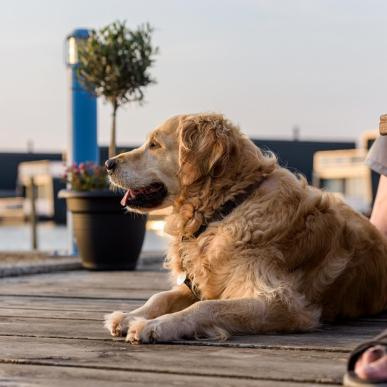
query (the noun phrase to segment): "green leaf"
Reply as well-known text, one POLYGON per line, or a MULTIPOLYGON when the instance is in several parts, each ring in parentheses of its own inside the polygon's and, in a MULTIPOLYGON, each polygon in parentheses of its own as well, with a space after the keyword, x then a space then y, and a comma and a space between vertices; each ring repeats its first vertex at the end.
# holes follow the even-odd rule
POLYGON ((85 43, 80 45, 78 50, 79 64, 77 68, 77 74, 80 81, 87 90, 96 95, 104 97, 106 101, 117 107, 130 102, 136 102, 141 103, 144 97, 145 87, 156 82, 151 76, 149 71, 155 61, 155 56, 159 53, 159 49, 153 45, 152 40, 153 28, 147 23, 140 26, 133 30, 126 27, 126 22, 116 21, 98 30, 93 30, 85 43))

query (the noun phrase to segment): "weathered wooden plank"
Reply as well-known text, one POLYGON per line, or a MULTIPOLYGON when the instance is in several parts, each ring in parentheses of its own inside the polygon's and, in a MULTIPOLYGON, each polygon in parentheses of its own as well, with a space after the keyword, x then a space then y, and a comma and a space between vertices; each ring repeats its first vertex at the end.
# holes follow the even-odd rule
MULTIPOLYGON (((93 310, 89 304, 89 309, 82 310, 81 305, 73 306, 79 309, 66 309, 59 306, 53 305, 49 308, 30 308, 26 307, 18 308, 10 308, 0 307, 0 319, 4 317, 7 318, 17 317, 26 318, 33 318, 37 319, 42 318, 80 320, 92 320, 100 322, 102 321, 104 315, 110 313, 114 310, 121 310, 127 312, 131 311, 141 306, 142 304, 135 302, 131 303, 122 303, 112 309, 108 309, 108 306, 99 310, 93 310)), ((353 324, 358 327, 361 334, 366 330, 370 329, 374 332, 383 331, 387 324, 384 320, 379 320, 377 325, 375 321, 366 322, 362 321, 354 322, 353 324)), ((323 327, 324 333, 328 330, 336 330, 337 326, 331 327, 327 325, 323 327)), ((351 326, 349 323, 348 325, 340 326, 338 331, 346 330, 346 328, 351 326)), ((315 332, 318 334, 321 330, 315 332)))
MULTIPOLYGON (((250 387, 257 386, 257 380, 252 380, 244 378, 238 378, 205 376, 185 375, 169 373, 155 372, 146 372, 98 369, 94 368, 84 368, 60 366, 30 365, 26 364, 0 364, 0 386, 44 386, 51 387, 54 385, 58 387, 76 386, 89 387, 124 386, 156 386, 179 386, 238 387, 243 386, 250 387)), ((285 381, 271 380, 259 380, 259 386, 264 387, 300 387, 300 383, 296 383, 285 381)), ((307 386, 316 387, 322 385, 313 383, 307 386)), ((328 387, 334 384, 325 384, 328 387)))
POLYGON ((175 345, 130 346, 120 341, 113 341, 105 342, 90 340, 80 340, 40 339, 13 337, 1 337, 0 342, 0 363, 23 362, 36 365, 40 364, 44 365, 82 367, 110 370, 124 370, 133 372, 162 373, 185 375, 224 377, 230 377, 243 379, 282 381, 312 383, 316 382, 332 384, 340 383, 345 367, 347 354, 312 351, 227 348, 205 347, 191 347, 175 345))
MULTIPOLYGON (((3 320, 5 318, 15 318, 34 319, 35 322, 37 318, 41 318, 54 320, 56 319, 76 321, 78 320, 95 321, 101 322, 105 312, 97 311, 89 311, 87 314, 83 311, 52 310, 20 309, 0 309, 0 320, 3 320)), ((135 309, 132 307, 128 307, 127 310, 135 309)), ((52 322, 54 325, 55 323, 53 320, 52 322)))
POLYGON ((128 289, 159 289, 168 287, 168 275, 164 272, 136 271, 108 271, 108 272, 80 270, 62 273, 61 272, 26 276, 19 277, 5 278, 0 280, 0 289, 11 287, 30 287, 36 285, 52 285, 59 287, 70 283, 74 287, 81 289, 93 288, 117 290, 128 289))
MULTIPOLYGON (((103 300, 65 299, 35 298, 30 296, 28 299, 7 297, 0 297, 0 302, 4 298, 8 305, 14 303, 19 306, 24 306, 21 310, 8 309, 4 307, 0 309, 0 334, 26 335, 42 337, 84 338, 106 340, 110 338, 102 327, 103 314, 116 310, 133 310, 141 303, 120 302, 103 300), (40 307, 49 309, 43 311, 39 311, 40 307), (28 311, 28 306, 34 307, 28 311), (28 331, 24 327, 28 325, 28 331)), ((209 342, 202 343, 208 345, 267 347, 274 348, 283 346, 301 348, 336 350, 350 350, 355 345, 363 340, 368 340, 385 328, 385 322, 377 320, 372 321, 359 321, 349 322, 344 325, 325 326, 323 330, 305 334, 243 336, 232 339, 225 343, 209 342)))
POLYGON ((152 290, 132 290, 117 292, 103 292, 100 290, 89 289, 85 291, 79 291, 78 289, 68 288, 60 292, 54 289, 44 288, 46 289, 33 289, 29 292, 24 289, 13 291, 16 289, 10 289, 6 290, 0 294, 0 301, 3 296, 21 297, 24 298, 32 296, 36 297, 55 298, 83 299, 88 300, 97 300, 95 299, 118 301, 130 300, 145 301, 156 292, 152 290))
MULTIPOLYGON (((16 316, 24 316, 23 310, 27 310, 31 311, 30 316, 43 317, 49 317, 49 313, 39 314, 39 311, 80 312, 82 314, 87 312, 104 314, 116 310, 130 311, 144 304, 144 300, 132 300, 128 299, 127 301, 99 299, 65 298, 47 297, 41 296, 37 297, 33 296, 20 297, 6 296, 0 296, 0 315, 8 315, 11 309, 16 316)), ((377 316, 359 319, 347 322, 347 324, 362 324, 367 323, 373 324, 377 322, 382 323, 387 323, 387 312, 377 316)), ((55 312, 52 317, 59 317, 55 312)), ((345 323, 340 324, 345 326, 345 323)))
POLYGON ((99 291, 94 291, 91 289, 82 293, 75 289, 67 289, 60 294, 56 290, 46 289, 43 292, 32 288, 30 292, 28 292, 24 289, 13 293, 11 289, 3 292, 0 297, 4 296, 21 297, 23 299, 32 295, 35 297, 47 297, 58 299, 63 298, 74 299, 97 300, 126 301, 124 300, 142 301, 144 302, 152 296, 156 292, 151 290, 136 290, 118 292, 114 295, 108 292, 106 293, 99 291))
MULTIPOLYGON (((70 273, 54 273, 43 275, 38 275, 0 280, 0 307, 2 306, 4 297, 16 296, 14 299, 34 296, 38 297, 65 298, 83 299, 120 300, 133 299, 144 300, 156 292, 162 290, 169 288, 167 274, 158 272, 99 272, 77 271, 70 273)), ((371 322, 376 319, 383 321, 387 321, 387 313, 378 317, 365 319, 362 320, 371 322)))
MULTIPOLYGON (((375 324, 353 325, 347 325, 331 327, 325 327, 319 331, 307 333, 242 336, 234 337, 225 342, 209 341, 198 342, 194 341, 180 341, 183 343, 197 345, 206 345, 236 347, 271 348, 291 348, 336 351, 349 351, 362 341, 370 339, 384 329, 384 323, 375 324)), ((83 319, 73 318, 67 314, 62 316, 55 311, 57 317, 44 317, 40 318, 32 317, 20 317, 5 315, 0 319, 0 335, 6 335, 53 338, 70 338, 89 339, 109 341, 111 338, 103 327, 103 314, 91 316, 86 312, 83 319)))
POLYGON ((93 299, 81 299, 77 298, 73 299, 69 298, 41 297, 24 297, 0 296, 0 313, 5 310, 10 309, 24 311, 22 310, 60 311, 91 312, 108 313, 114 310, 130 310, 135 307, 143 305, 144 301, 133 301, 129 300, 125 301, 115 300, 93 299))
POLYGON ((0 280, 0 295, 29 296, 33 295, 37 296, 41 295, 53 297, 71 298, 74 297, 82 298, 123 299, 129 298, 136 299, 146 299, 156 292, 170 288, 166 273, 152 272, 99 272, 77 271, 68 273, 54 273, 21 277, 7 278, 0 280))
POLYGON ((109 313, 115 310, 131 311, 143 305, 144 301, 128 301, 122 302, 107 300, 74 299, 30 297, 25 298, 19 297, 0 297, 0 317, 30 317, 41 318, 88 319, 101 320, 105 314, 109 313))
POLYGON ((102 309, 100 306, 98 311, 94 309, 98 309, 98 305, 87 305, 87 301, 83 300, 84 309, 82 309, 82 304, 69 305, 71 307, 56 304, 51 301, 50 305, 43 308, 28 308, 27 306, 18 308, 6 307, 0 307, 0 318, 10 318, 15 317, 40 319, 41 318, 83 320, 90 320, 101 321, 104 315, 110 313, 115 310, 121 310, 127 312, 131 311, 143 305, 137 301, 135 302, 118 303, 112 310, 110 305, 105 305, 102 309))
MULTIPOLYGON (((101 373, 101 378, 95 377, 96 381, 110 382, 116 373, 124 373, 118 382, 127 385, 136 385, 136 382, 126 382, 126 374, 143 376, 149 385, 186 384, 191 380, 196 385, 201 377, 207 385, 234 385, 246 384, 250 380, 261 385, 290 385, 294 383, 339 383, 344 370, 348 351, 359 342, 370 338, 385 328, 387 315, 334 325, 325 326, 319 331, 306 334, 242 336, 233 338, 225 343, 184 341, 182 345, 130 346, 121 339, 112 339, 102 327, 103 314, 115 310, 131 310, 156 291, 168 288, 166 273, 136 272, 93 272, 79 271, 74 273, 42 275, 0 280, 0 354, 0 375, 3 366, 12 367, 8 363, 13 361, 31 364, 34 384, 36 379, 44 385, 46 379, 50 382, 50 378, 43 376, 55 369, 58 376, 67 369, 76 370, 72 373, 77 378, 73 385, 83 385, 86 378, 88 382, 94 379, 78 372, 101 373), (36 374, 38 368, 48 368, 47 373, 36 374)), ((63 373, 57 384, 70 381, 63 373)), ((13 375, 17 379, 22 366, 14 366, 19 368, 13 375)))

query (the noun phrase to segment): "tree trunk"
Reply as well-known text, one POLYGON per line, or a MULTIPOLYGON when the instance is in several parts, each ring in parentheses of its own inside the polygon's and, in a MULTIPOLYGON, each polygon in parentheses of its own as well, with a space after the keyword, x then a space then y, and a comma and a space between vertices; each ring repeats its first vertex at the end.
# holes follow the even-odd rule
POLYGON ((112 122, 111 133, 110 143, 109 148, 109 158, 111 158, 115 156, 116 154, 116 118, 118 106, 119 105, 115 102, 113 102, 112 122))

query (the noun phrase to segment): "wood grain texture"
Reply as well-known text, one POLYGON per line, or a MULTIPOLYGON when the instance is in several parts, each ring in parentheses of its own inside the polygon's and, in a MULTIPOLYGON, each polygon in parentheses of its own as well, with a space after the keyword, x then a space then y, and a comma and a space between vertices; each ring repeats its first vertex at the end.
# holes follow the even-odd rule
POLYGON ((266 379, 282 381, 314 382, 339 383, 345 367, 346 354, 311 351, 229 348, 170 345, 129 345, 122 340, 111 340, 104 342, 92 340, 76 339, 69 340, 22 337, 2 337, 0 362, 23 362, 36 365, 62 365, 94 368, 99 369, 170 373, 185 375, 228 377, 247 379, 266 379))
POLYGON ((325 325, 315 332, 303 334, 240 336, 221 343, 212 341, 184 341, 168 344, 131 346, 121 338, 111 338, 102 326, 103 315, 114 310, 130 311, 142 304, 145 299, 154 293, 169 288, 167 274, 158 272, 96 272, 77 271, 68 273, 56 273, 10 278, 0 280, 0 386, 121 386, 165 386, 173 385, 196 386, 200 385, 213 386, 298 386, 339 385, 344 372, 348 353, 359 342, 369 339, 387 327, 387 314, 331 325, 325 325))
MULTIPOLYGON (((28 387, 32 386, 63 387, 71 386, 94 387, 120 386, 135 387, 139 386, 154 387, 186 386, 227 387, 239 387, 243 386, 248 387, 269 387, 274 385, 280 387, 299 387, 306 384, 302 384, 296 382, 233 378, 227 377, 212 377, 156 372, 147 372, 114 370, 114 371, 101 369, 61 366, 30 365, 24 364, 0 364, 0 386, 23 386, 28 387)), ((311 387, 317 387, 322 385, 315 383, 308 383, 307 385, 311 387)), ((326 386, 335 386, 332 384, 323 384, 326 386)))
MULTIPOLYGON (((348 352, 356 345, 365 340, 369 340, 384 329, 384 323, 368 325, 348 325, 329 327, 316 332, 293 334, 281 334, 245 336, 234 337, 225 342, 220 343, 216 341, 180 341, 180 343, 207 346, 212 345, 216 346, 229 347, 274 348, 306 349, 348 352)), ((63 314, 59 311, 47 312, 45 317, 28 316, 28 310, 24 310, 24 316, 17 316, 3 309, 0 315, 0 335, 24 336, 53 338, 57 337, 64 338, 81 338, 97 340, 110 340, 108 333, 103 327, 103 313, 96 312, 90 313, 70 312, 63 314), (71 314, 76 313, 76 317, 71 314)), ((37 311, 32 311, 35 315, 37 311)))

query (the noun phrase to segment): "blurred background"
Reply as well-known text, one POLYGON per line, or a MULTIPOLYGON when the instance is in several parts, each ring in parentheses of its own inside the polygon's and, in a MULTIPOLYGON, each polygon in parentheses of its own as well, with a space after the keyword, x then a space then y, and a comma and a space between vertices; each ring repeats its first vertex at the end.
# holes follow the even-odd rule
MULTIPOLYGON (((30 203, 27 184, 32 173, 39 182, 36 197, 38 249, 58 254, 68 254, 68 235, 65 202, 57 199, 57 193, 62 187, 63 159, 69 144, 70 100, 69 74, 65 64, 65 38, 75 28, 97 29, 116 20, 125 20, 131 29, 147 21, 154 27, 153 40, 160 50, 151 71, 157 83, 146 88, 144 105, 129 104, 120 109, 117 119, 117 142, 119 149, 129 149, 142 143, 149 132, 169 116, 180 113, 207 111, 221 112, 238 124, 259 146, 277 153, 283 165, 305 174, 310 183, 336 193, 357 210, 367 215, 371 207, 377 181, 363 162, 366 152, 377 135, 379 116, 386 111, 387 55, 384 45, 387 28, 385 21, 387 3, 381 0, 359 1, 302 0, 288 1, 251 0, 141 1, 115 0, 0 1, 0 43, 1 61, 0 86, 0 251, 31 250, 30 203)), ((111 107, 98 98, 97 123, 101 162, 106 159, 110 133, 111 107)), ((143 251, 160 251, 165 249, 167 239, 162 230, 162 215, 148 221, 143 251)))

